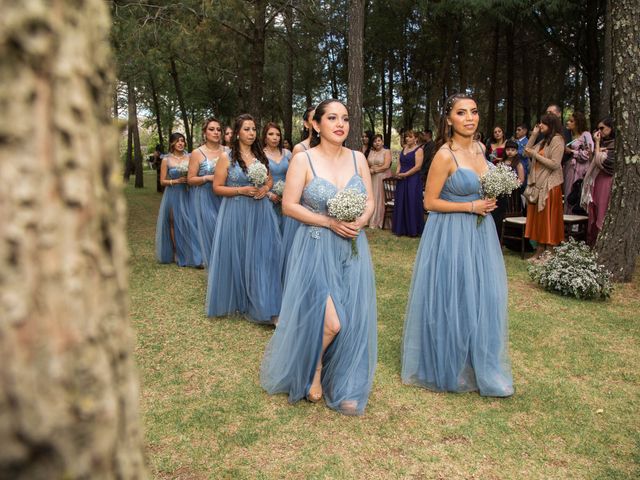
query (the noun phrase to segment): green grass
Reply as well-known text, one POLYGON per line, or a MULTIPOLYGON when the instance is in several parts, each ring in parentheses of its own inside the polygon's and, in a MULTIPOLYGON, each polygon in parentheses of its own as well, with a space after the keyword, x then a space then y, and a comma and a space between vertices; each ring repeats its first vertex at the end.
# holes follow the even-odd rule
POLYGON ((204 315, 206 272, 154 262, 154 232, 159 200, 152 171, 145 175, 146 189, 125 188, 129 209, 128 231, 131 252, 130 317, 137 334, 136 356, 141 376, 141 405, 149 463, 154 478, 170 479, 339 479, 348 478, 605 479, 639 478, 640 472, 639 395, 640 281, 618 286, 610 302, 586 302, 561 297, 542 291, 529 281, 525 265, 515 253, 505 252, 509 283, 510 344, 516 395, 508 399, 483 398, 475 394, 438 394, 400 384, 400 346, 404 311, 418 240, 394 237, 387 231, 368 232, 376 273, 378 306, 379 356, 375 382, 364 418, 343 417, 320 404, 301 402, 291 406, 284 395, 268 396, 259 386, 258 376, 262 353, 273 330, 235 318, 209 319, 204 315))

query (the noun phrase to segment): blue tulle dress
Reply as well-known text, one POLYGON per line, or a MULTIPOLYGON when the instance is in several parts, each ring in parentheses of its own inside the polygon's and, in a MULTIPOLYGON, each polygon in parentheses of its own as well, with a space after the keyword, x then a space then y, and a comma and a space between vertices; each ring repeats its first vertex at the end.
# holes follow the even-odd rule
MULTIPOLYGON (((266 197, 259 200, 241 195, 223 198, 218 215, 209 264, 206 300, 206 314, 210 317, 222 316, 237 313, 245 316, 248 320, 259 323, 271 323, 273 317, 279 314, 282 296, 281 274, 282 270, 282 239, 277 217, 272 206, 272 202, 266 197)), ((243 187, 251 184, 245 173, 235 161, 229 167, 226 186, 243 187)))
MULTIPOLYGON (((283 270, 283 281, 289 252, 296 232, 300 224, 297 220, 282 214, 281 204, 274 204, 274 208, 278 217, 282 235, 284 261, 283 270)), ((269 158, 269 167, 273 180, 274 185, 279 181, 285 181, 291 157, 291 152, 284 150, 284 154, 279 164, 269 158)))
MULTIPOLYGON (((214 235, 218 212, 221 202, 221 198, 214 194, 211 180, 204 183, 205 184, 190 187, 190 193, 197 231, 198 246, 202 255, 204 266, 208 265, 214 235)), ((197 176, 202 176, 213 175, 218 158, 208 159, 201 148, 200 151, 204 157, 199 166, 197 176)))
MULTIPOLYGON (((493 220, 490 214, 478 225, 476 215, 468 213, 452 213, 430 212, 421 240, 416 259, 405 320, 402 356, 402 382, 438 391, 463 392, 479 390, 480 395, 502 397, 512 395, 514 391, 508 352, 507 301, 507 284, 505 267, 493 220)), ((446 180, 439 198, 454 202, 467 202, 480 199, 480 181, 475 171, 460 167, 446 180)))
MULTIPOLYGON (((377 349, 375 279, 366 236, 362 231, 357 239, 358 257, 352 256, 350 240, 339 236, 328 229, 301 224, 291 247, 279 323, 266 349, 261 368, 261 384, 268 393, 288 393, 290 403, 306 398, 321 354, 326 301, 331 297, 339 317, 341 329, 325 352, 322 363, 322 387, 327 406, 346 414, 363 414, 372 385, 377 357, 377 349)), ((303 190, 301 205, 315 212, 327 214, 326 202, 339 191, 332 183, 316 175, 309 158, 314 177, 303 190)), ((362 192, 366 191, 361 177, 356 172, 344 188, 356 188, 362 192)))
MULTIPOLYGON (((156 228, 156 257, 159 263, 171 263, 176 262, 180 267, 191 266, 200 266, 202 262, 200 251, 193 248, 198 243, 193 239, 197 236, 195 225, 193 221, 191 204, 186 183, 170 185, 165 187, 159 210, 156 228), (171 217, 173 221, 175 242, 175 256, 171 237, 171 217)), ((171 165, 167 163, 167 177, 174 180, 179 179, 181 174, 176 165, 171 165)))

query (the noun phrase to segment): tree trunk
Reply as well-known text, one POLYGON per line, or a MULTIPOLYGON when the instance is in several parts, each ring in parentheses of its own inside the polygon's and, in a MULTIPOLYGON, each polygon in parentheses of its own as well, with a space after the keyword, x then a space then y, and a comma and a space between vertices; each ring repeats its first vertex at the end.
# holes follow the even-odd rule
POLYGON ((528 48, 520 48, 520 77, 521 83, 522 113, 521 120, 518 122, 524 122, 531 129, 531 96, 530 91, 533 78, 529 69, 529 55, 528 48))
POLYGON ((285 12, 285 24, 287 36, 287 50, 288 50, 286 79, 285 88, 283 111, 284 138, 288 139, 292 142, 293 116, 293 101, 294 79, 294 45, 295 39, 293 29, 293 9, 289 6, 285 12))
POLYGON ((50 0, 45 9, 40 2, 3 2, 3 27, 0 31, 0 100, 5 118, 13 120, 0 125, 0 165, 4 176, 0 199, 4 221, 0 223, 0 389, 0 479, 137 479, 146 477, 138 410, 138 382, 133 358, 134 338, 127 315, 128 252, 125 231, 125 204, 117 174, 117 135, 112 122, 113 60, 110 50, 108 4, 101 0, 68 1, 50 0))
POLYGON ((640 103, 640 24, 633 19, 637 9, 637 0, 619 0, 612 2, 613 48, 614 69, 613 82, 613 101, 617 128, 616 137, 616 158, 614 182, 610 202, 603 227, 596 244, 599 260, 612 272, 614 280, 628 282, 632 280, 637 257, 640 253, 640 244, 638 240, 640 233, 640 132, 637 127, 640 123, 640 112, 637 107, 640 103))
POLYGON ((492 54, 492 72, 490 78, 490 82, 488 94, 488 106, 487 123, 486 127, 488 132, 493 132, 493 130, 496 125, 496 117, 495 113, 496 101, 496 87, 498 72, 499 60, 500 28, 500 24, 496 22, 494 32, 492 54))
POLYGON ((129 111, 131 114, 129 117, 129 129, 132 133, 133 145, 133 159, 135 174, 135 188, 144 188, 143 179, 143 163, 139 130, 135 89, 131 83, 129 83, 129 111))
POLYGON ((165 150, 164 137, 162 127, 160 107, 157 89, 153 75, 150 71, 149 73, 149 78, 153 104, 154 113, 159 140, 160 149, 163 153, 165 150))
POLYGON ((507 138, 511 137, 515 132, 514 119, 515 108, 514 87, 515 58, 514 57, 515 48, 514 43, 514 24, 507 24, 506 39, 507 44, 506 51, 507 58, 506 62, 507 80, 506 116, 505 125, 505 134, 507 138))
POLYGON ((255 10, 256 14, 253 21, 253 28, 251 46, 250 71, 251 72, 250 85, 249 111, 256 121, 256 126, 260 125, 262 120, 263 110, 264 67, 265 61, 265 48, 266 16, 267 0, 259 0, 255 2, 255 10))
POLYGON ((391 144, 391 140, 393 124, 394 98, 394 65, 393 58, 390 54, 389 63, 389 72, 388 70, 389 79, 387 91, 388 100, 387 113, 387 131, 385 134, 385 143, 391 144))
POLYGON ((588 83, 590 119, 595 122, 600 116, 600 98, 602 74, 602 67, 601 63, 602 59, 598 24, 600 21, 600 13, 598 9, 598 5, 601 0, 588 0, 586 7, 587 24, 586 41, 586 50, 584 50, 586 79, 588 83))
POLYGON ((382 107, 383 137, 384 144, 386 148, 390 148, 390 139, 387 135, 387 112, 386 93, 385 89, 386 77, 386 69, 385 67, 386 63, 384 59, 380 63, 381 68, 380 75, 380 90, 382 107))
POLYGON ((363 125, 362 116, 364 69, 363 48, 364 26, 364 0, 350 0, 348 16, 349 20, 348 41, 348 75, 347 106, 349 113, 349 119, 350 131, 346 143, 349 148, 356 150, 360 150, 362 146, 362 139, 363 125))
POLYGON ((129 182, 131 174, 135 172, 135 165, 133 159, 133 129, 130 125, 130 121, 131 115, 129 115, 127 126, 127 141, 126 148, 125 163, 123 171, 123 179, 125 183, 129 182))
POLYGON ((170 73, 174 82, 174 86, 182 119, 184 127, 186 140, 187 140, 187 147, 188 151, 193 151, 193 142, 190 133, 188 114, 185 103, 178 72, 174 58, 171 56, 170 63, 171 68, 170 73))
MULTIPOLYGON (((606 0, 605 30, 604 35, 603 70, 603 81, 600 102, 600 116, 602 117, 611 114, 611 95, 613 75, 612 54, 612 24, 611 11, 613 0, 606 0)), ((594 125, 600 118, 592 118, 592 125, 594 125)))

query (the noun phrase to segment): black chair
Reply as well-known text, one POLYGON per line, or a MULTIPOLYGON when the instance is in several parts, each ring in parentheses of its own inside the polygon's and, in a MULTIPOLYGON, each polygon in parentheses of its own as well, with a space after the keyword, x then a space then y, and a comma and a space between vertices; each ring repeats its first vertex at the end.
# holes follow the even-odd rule
POLYGON ((388 218, 389 222, 389 228, 391 228, 392 217, 395 204, 395 192, 397 183, 397 179, 393 177, 389 177, 382 180, 383 184, 384 198, 384 207, 385 205, 383 224, 382 228, 384 229, 388 218))
POLYGON ((522 212, 523 204, 520 189, 512 191, 512 195, 507 198, 507 206, 501 228, 501 246, 504 245, 505 240, 514 240, 519 242, 520 248, 521 258, 524 258, 526 242, 525 236, 526 222, 526 217, 522 216, 522 212))

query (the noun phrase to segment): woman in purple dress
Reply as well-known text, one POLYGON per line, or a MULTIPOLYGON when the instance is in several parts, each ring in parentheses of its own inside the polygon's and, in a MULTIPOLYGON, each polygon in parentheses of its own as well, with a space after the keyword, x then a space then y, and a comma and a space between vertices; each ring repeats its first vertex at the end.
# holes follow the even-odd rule
POLYGON ((392 219, 392 231, 395 235, 416 237, 421 235, 424 227, 423 196, 423 191, 420 172, 423 161, 423 151, 417 144, 418 137, 411 129, 404 133, 404 148, 400 155, 399 164, 396 176, 398 180, 395 193, 395 204, 392 219))

